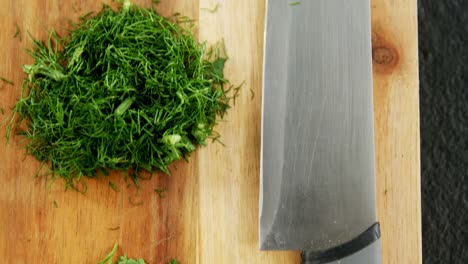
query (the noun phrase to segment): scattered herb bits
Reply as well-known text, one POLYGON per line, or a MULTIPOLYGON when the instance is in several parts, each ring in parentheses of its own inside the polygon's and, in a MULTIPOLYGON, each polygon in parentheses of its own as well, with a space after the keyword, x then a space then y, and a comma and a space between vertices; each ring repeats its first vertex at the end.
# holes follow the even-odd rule
MULTIPOLYGON (((142 258, 136 259, 130 259, 125 255, 121 256, 120 256, 117 261, 116 264, 146 264, 144 260, 142 258)), ((114 264, 114 262, 112 260, 117 251, 118 247, 118 243, 115 243, 113 248, 111 252, 102 260, 99 262, 97 263, 100 264, 114 264)))
POLYGON ((295 6, 300 5, 300 2, 298 1, 294 2, 290 2, 289 5, 290 6, 295 6))
MULTIPOLYGON (((136 259, 131 259, 129 258, 125 255, 119 257, 116 263, 117 264, 145 264, 145 262, 142 258, 136 259)), ((115 243, 113 248, 104 259, 97 263, 100 264, 111 264, 115 263, 112 260, 114 257, 117 251, 118 247, 118 243, 115 243)), ((169 263, 170 264, 178 264, 178 263, 175 259, 171 259, 169 263)))
POLYGON ((82 176, 93 177, 99 174, 106 174, 108 170, 132 171, 131 176, 136 178, 140 170, 169 172, 168 165, 194 151, 196 145, 205 143, 206 139, 213 136, 213 128, 218 117, 222 117, 229 107, 231 97, 226 95, 232 87, 223 75, 225 61, 220 48, 207 49, 204 44, 198 43, 191 30, 188 20, 179 16, 173 18, 174 22, 159 15, 156 10, 138 7, 126 1, 117 11, 106 5, 97 15, 87 15, 73 25, 67 36, 61 37, 51 30, 47 43, 33 39, 34 47, 29 53, 35 62, 23 68, 27 76, 22 86, 21 96, 14 108, 12 120, 8 128, 8 138, 12 124, 26 139, 27 152, 46 164, 52 174, 64 178, 69 186, 73 186, 82 176))

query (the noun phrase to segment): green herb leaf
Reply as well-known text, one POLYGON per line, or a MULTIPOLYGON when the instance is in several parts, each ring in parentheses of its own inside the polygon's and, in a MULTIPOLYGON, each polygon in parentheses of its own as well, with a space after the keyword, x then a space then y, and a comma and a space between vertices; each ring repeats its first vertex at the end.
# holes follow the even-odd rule
POLYGON ((21 42, 22 40, 22 35, 21 30, 18 24, 16 23, 15 22, 15 26, 16 30, 15 33, 13 37, 16 38, 18 38, 21 42))
POLYGON ((109 181, 109 184, 112 189, 117 192, 121 192, 120 191, 118 188, 113 182, 109 181))
POLYGON ((9 80, 2 77, 0 77, 0 80, 8 84, 13 86, 15 84, 13 82, 9 80))
POLYGON ((215 3, 217 4, 212 8, 211 9, 209 8, 200 8, 203 10, 207 11, 211 13, 213 13, 217 12, 217 11, 219 8, 220 4, 219 3, 215 3))
POLYGON ((145 261, 142 259, 141 258, 136 260, 137 259, 128 259, 125 254, 124 256, 120 256, 118 260, 117 264, 145 264, 145 261))
POLYGON ((157 193, 158 196, 162 198, 162 196, 163 198, 166 192, 167 192, 167 188, 163 188, 161 189, 157 189, 153 190, 157 193))
POLYGON ((115 243, 113 248, 109 254, 102 260, 99 262, 97 263, 100 264, 112 264, 112 259, 116 252, 118 247, 118 243, 115 243))
MULTIPOLYGON (((119 257, 117 263, 115 264, 145 264, 145 262, 142 258, 136 259, 130 259, 125 255, 119 257)), ((97 264, 113 264, 112 258, 113 258, 116 252, 118 247, 118 243, 115 243, 113 248, 111 252, 102 260, 97 264)))

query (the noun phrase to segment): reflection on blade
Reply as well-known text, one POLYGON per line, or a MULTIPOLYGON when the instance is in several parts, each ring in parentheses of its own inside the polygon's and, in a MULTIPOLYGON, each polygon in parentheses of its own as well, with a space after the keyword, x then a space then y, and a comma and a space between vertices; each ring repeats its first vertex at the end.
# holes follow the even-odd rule
POLYGON ((373 126, 372 79, 370 25, 370 0, 305 0, 296 5, 289 5, 287 0, 269 0, 267 6, 267 25, 265 42, 264 86, 262 130, 262 157, 260 207, 260 248, 271 250, 295 249, 324 250, 348 241, 376 223, 373 126))

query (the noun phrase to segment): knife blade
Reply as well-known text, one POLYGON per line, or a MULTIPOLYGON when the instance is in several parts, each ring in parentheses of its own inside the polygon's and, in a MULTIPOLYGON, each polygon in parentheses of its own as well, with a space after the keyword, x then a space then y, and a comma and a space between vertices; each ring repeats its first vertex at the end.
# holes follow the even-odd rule
POLYGON ((375 185, 371 41, 370 22, 370 0, 303 0, 293 4, 283 0, 267 0, 265 37, 262 112, 261 168, 259 234, 260 250, 303 250, 303 263, 323 263, 345 257, 363 249, 369 253, 354 254, 363 260, 363 255, 374 256, 372 262, 361 263, 379 263, 380 243, 374 243, 380 235, 376 214, 375 185))

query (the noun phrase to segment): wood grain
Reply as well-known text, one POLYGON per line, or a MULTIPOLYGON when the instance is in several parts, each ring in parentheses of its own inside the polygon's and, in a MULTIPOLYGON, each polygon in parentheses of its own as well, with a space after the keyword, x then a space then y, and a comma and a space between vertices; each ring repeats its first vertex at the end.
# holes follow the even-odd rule
POLYGON ((372 28, 374 83, 374 101, 375 125, 378 215, 381 222, 382 240, 383 247, 382 251, 384 263, 422 263, 421 228, 420 157, 419 126, 419 93, 418 60, 417 7, 416 1, 410 0, 372 0, 372 28))
MULTIPOLYGON (((166 263, 173 257, 184 263, 299 263, 299 255, 295 252, 259 252, 258 247, 258 205, 263 35, 265 0, 179 0, 162 2, 157 9, 166 16, 178 12, 195 19, 197 23, 196 32, 200 39, 212 44, 223 38, 230 58, 226 66, 226 75, 235 83, 246 83, 235 105, 216 129, 221 133, 225 146, 214 143, 195 151, 188 164, 183 161, 175 164, 172 176, 158 175, 142 183, 140 195, 133 187, 128 188, 121 175, 113 174, 109 179, 87 180, 88 192, 84 195, 71 191, 64 192, 61 181, 52 184, 43 178, 33 179, 39 167, 38 161, 24 155, 20 139, 15 137, 9 145, 5 146, 5 128, 0 128, 0 241, 0 254, 6 263, 95 263, 107 253, 115 242, 120 243, 119 253, 126 253, 132 257, 142 257, 150 263, 166 263), (154 188, 168 187, 167 197, 161 198, 155 194, 154 188), (115 193, 108 185, 109 180, 115 183, 122 192, 115 193), (133 206, 128 198, 143 202, 142 206, 133 206), (207 10, 218 4, 218 12, 212 13, 207 10)), ((416 0, 372 0, 372 7, 376 136, 379 218, 382 224, 382 233, 384 263, 421 263, 418 86, 416 0)), ((13 80, 16 86, 10 86, 0 82, 0 106, 8 114, 18 95, 22 76, 20 65, 32 62, 22 50, 29 45, 24 32, 29 31, 33 36, 44 38, 46 34, 41 26, 60 28, 66 24, 66 18, 76 18, 90 10, 99 10, 100 2, 92 0, 0 0, 0 25, 3 30, 0 36, 0 76, 13 80), (22 40, 13 37, 16 23, 23 32, 22 40)), ((153 1, 134 1, 148 7, 153 1)))

